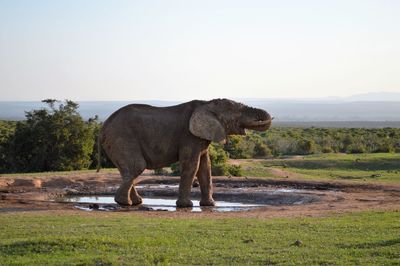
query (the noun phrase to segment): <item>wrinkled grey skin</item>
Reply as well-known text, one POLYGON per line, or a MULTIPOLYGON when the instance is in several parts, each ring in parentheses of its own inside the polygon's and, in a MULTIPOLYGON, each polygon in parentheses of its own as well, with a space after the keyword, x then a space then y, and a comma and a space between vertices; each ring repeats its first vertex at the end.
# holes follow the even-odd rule
POLYGON ((136 205, 142 203, 142 199, 138 194, 134 185, 134 180, 146 169, 155 169, 169 166, 173 163, 179 161, 181 169, 181 176, 179 186, 179 195, 176 203, 177 207, 189 207, 193 206, 190 196, 193 179, 197 176, 201 191, 201 206, 215 206, 212 194, 212 186, 210 160, 208 152, 208 147, 211 141, 220 142, 225 142, 227 135, 245 135, 245 129, 264 131, 270 127, 272 119, 270 115, 263 110, 254 108, 226 99, 218 99, 209 101, 202 101, 196 100, 170 107, 155 107, 147 105, 137 104, 128 105, 115 112, 105 121, 100 134, 100 142, 108 156, 120 171, 122 182, 115 196, 115 201, 121 205, 136 205))

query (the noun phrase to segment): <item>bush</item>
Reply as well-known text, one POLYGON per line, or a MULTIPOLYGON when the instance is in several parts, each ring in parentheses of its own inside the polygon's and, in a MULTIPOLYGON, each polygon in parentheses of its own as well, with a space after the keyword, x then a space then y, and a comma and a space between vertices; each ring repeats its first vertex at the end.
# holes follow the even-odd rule
POLYGON ((230 158, 237 159, 244 158, 246 157, 244 148, 246 145, 242 136, 236 135, 232 135, 227 138, 227 142, 224 147, 224 150, 228 153, 230 158))
POLYGON ((348 147, 346 152, 352 154, 356 154, 365 153, 366 151, 364 146, 360 144, 353 144, 349 146, 348 147))
POLYGON ((334 152, 332 148, 328 146, 326 146, 322 148, 322 152, 325 153, 330 153, 334 152))
POLYGON ((387 141, 380 143, 378 146, 373 152, 380 153, 391 153, 395 151, 395 147, 391 145, 392 144, 387 141))
POLYGON ((233 176, 243 176, 243 172, 241 166, 239 165, 228 165, 227 170, 228 173, 233 176))
POLYGON ((226 151, 224 150, 222 145, 212 143, 209 147, 209 152, 210 160, 212 165, 225 165, 228 159, 228 155, 226 151))
POLYGON ((314 141, 309 139, 301 139, 297 144, 297 154, 306 155, 315 153, 316 149, 315 145, 316 146, 314 141))
POLYGON ((169 173, 166 169, 162 168, 159 168, 154 170, 154 175, 165 176, 169 174, 169 173))
POLYGON ((228 170, 227 165, 223 164, 215 164, 217 165, 212 165, 211 170, 213 176, 224 176, 228 174, 228 170))
POLYGON ((257 158, 262 157, 266 157, 271 155, 271 151, 266 144, 259 142, 257 142, 254 147, 254 156, 252 157, 257 158))
POLYGON ((10 139, 9 148, 7 152, 11 162, 9 171, 26 172, 59 171, 87 169, 91 163, 91 155, 93 151, 94 141, 94 132, 96 121, 92 120, 87 122, 84 121, 77 111, 78 104, 68 100, 63 103, 53 100, 43 100, 49 107, 41 109, 26 112, 26 120, 17 123, 15 131, 13 135, 10 139))

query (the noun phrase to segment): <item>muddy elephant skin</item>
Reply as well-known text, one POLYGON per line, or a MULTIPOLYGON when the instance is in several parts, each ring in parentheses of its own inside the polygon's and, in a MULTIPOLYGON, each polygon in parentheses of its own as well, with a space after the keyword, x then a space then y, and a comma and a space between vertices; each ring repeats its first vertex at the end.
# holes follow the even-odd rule
POLYGON ((134 205, 141 204, 142 200, 135 189, 134 180, 146 169, 155 169, 169 166, 173 163, 179 161, 181 169, 181 176, 179 186, 179 195, 176 203, 178 207, 189 207, 193 206, 190 196, 190 192, 193 179, 197 176, 201 191, 201 206, 215 206, 212 194, 211 166, 207 147, 212 141, 224 143, 228 135, 245 134, 245 128, 260 131, 267 130, 271 124, 272 118, 266 111, 254 108, 226 99, 216 99, 209 101, 196 100, 170 107, 154 107, 149 105, 137 104, 128 105, 116 111, 105 121, 100 134, 100 142, 108 156, 119 170, 122 178, 121 184, 115 195, 115 201, 121 205, 134 205))

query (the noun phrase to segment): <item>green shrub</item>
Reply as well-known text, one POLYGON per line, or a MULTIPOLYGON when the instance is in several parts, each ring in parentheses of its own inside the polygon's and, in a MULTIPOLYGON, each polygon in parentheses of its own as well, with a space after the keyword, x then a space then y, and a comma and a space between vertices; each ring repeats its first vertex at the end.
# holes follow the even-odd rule
POLYGON ((269 149, 267 145, 261 142, 257 142, 254 147, 254 153, 253 157, 257 158, 271 156, 271 150, 269 149))
POLYGON ((305 155, 312 154, 316 152, 316 145, 314 141, 310 139, 302 139, 298 141, 297 146, 297 154, 305 155))
POLYGON ((228 173, 233 176, 243 176, 243 172, 241 166, 239 165, 228 165, 227 170, 228 173))
POLYGON ((217 165, 212 165, 211 170, 213 176, 224 176, 228 174, 228 168, 226 164, 215 164, 217 165))
POLYGON ((11 163, 9 171, 18 172, 66 171, 67 170, 78 170, 88 168, 91 163, 91 155, 93 151, 94 141, 94 132, 97 121, 94 119, 85 122, 77 111, 78 104, 67 100, 63 103, 53 100, 43 100, 49 107, 26 112, 26 120, 17 123, 14 133, 10 138, 10 142, 8 146, 7 155, 10 159, 11 163))
POLYGON ((346 152, 352 154, 356 154, 365 153, 366 151, 365 147, 363 145, 359 144, 353 144, 349 146, 348 147, 346 152))
POLYGON ((213 143, 209 146, 209 152, 210 160, 212 165, 225 165, 228 159, 228 155, 226 151, 224 150, 222 145, 213 143))
POLYGON ((166 169, 162 168, 158 168, 154 170, 154 175, 165 176, 169 174, 169 173, 166 169))
POLYGON ((334 152, 332 148, 333 147, 326 146, 322 148, 322 152, 325 153, 330 153, 334 152))

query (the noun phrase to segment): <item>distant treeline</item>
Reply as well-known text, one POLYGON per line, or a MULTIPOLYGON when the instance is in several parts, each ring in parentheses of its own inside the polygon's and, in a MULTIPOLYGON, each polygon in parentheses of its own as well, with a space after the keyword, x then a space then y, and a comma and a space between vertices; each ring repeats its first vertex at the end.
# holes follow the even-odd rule
POLYGON ((280 121, 278 120, 274 122, 275 127, 300 127, 307 128, 311 127, 328 128, 389 128, 387 127, 396 128, 400 128, 400 121, 280 121))
POLYGON ((369 129, 361 128, 317 128, 313 127, 307 128, 283 127, 274 127, 266 132, 253 132, 249 133, 245 136, 231 136, 224 148, 229 154, 229 158, 241 158, 274 157, 285 155, 303 155, 319 153, 383 153, 400 152, 400 129, 396 128, 369 129))
MULTIPOLYGON (((75 170, 95 168, 97 163, 97 138, 101 125, 96 116, 85 121, 78 112, 78 104, 71 101, 59 102, 55 100, 44 100, 48 107, 26 112, 26 119, 18 122, 8 121, 0 121, 0 173, 75 170)), ((369 129, 361 128, 328 128, 274 127, 266 132, 250 132, 245 136, 230 136, 226 144, 212 144, 210 151, 214 174, 225 174, 240 175, 240 168, 226 165, 227 159, 278 157, 284 155, 303 155, 317 153, 359 153, 400 152, 400 128, 392 128, 369 129)), ((101 163, 102 167, 113 167, 112 163, 102 152, 101 163)), ((179 172, 177 165, 173 165, 172 169, 175 173, 179 172)))

